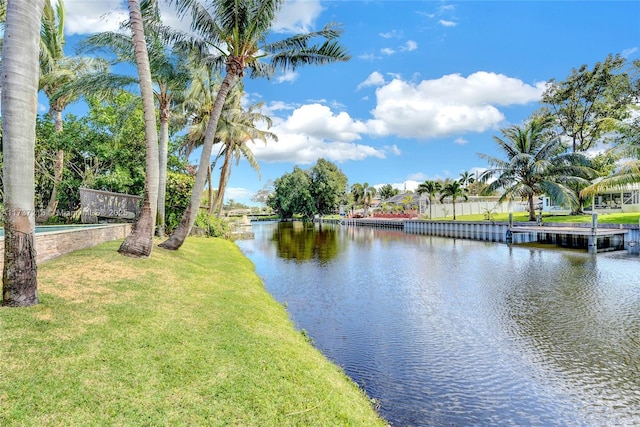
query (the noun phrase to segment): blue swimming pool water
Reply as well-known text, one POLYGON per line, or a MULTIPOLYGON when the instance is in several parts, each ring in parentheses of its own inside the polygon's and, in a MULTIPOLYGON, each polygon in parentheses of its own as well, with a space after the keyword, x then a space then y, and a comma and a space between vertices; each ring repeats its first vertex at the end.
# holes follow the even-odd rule
MULTIPOLYGON (((78 225, 58 225, 40 226, 36 226, 35 229, 36 234, 53 232, 68 231, 82 229, 93 228, 98 226, 102 226, 102 224, 80 224, 78 225)), ((4 237, 4 228, 0 228, 0 237, 4 237)))

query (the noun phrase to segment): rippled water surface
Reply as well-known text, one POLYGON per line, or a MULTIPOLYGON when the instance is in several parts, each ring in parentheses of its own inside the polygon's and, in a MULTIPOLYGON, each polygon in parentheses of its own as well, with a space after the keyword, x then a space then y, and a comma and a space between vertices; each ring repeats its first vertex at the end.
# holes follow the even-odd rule
POLYGON ((400 231, 281 223, 254 224, 255 240, 238 241, 240 248, 253 261, 269 292, 286 305, 297 327, 306 330, 322 353, 339 365, 380 404, 379 412, 394 426, 543 425, 589 426, 640 425, 640 258, 621 252, 594 255, 562 249, 538 248, 406 234, 400 231))

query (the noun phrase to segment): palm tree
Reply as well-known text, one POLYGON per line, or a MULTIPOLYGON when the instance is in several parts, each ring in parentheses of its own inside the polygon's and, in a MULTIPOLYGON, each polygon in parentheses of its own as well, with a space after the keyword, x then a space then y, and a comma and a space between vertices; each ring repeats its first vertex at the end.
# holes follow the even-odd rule
POLYGON ((158 150, 158 134, 156 124, 155 108, 150 66, 145 40, 143 23, 139 0, 128 0, 131 27, 142 99, 145 122, 146 164, 145 190, 142 208, 139 216, 134 224, 131 232, 123 242, 118 250, 121 254, 134 257, 148 257, 152 253, 155 220, 157 208, 159 173, 158 150))
MULTIPOLYGON (((80 98, 81 94, 75 90, 64 90, 68 85, 84 75, 106 72, 107 66, 106 62, 97 58, 83 57, 69 57, 64 54, 64 47, 66 42, 64 34, 65 10, 63 0, 58 0, 54 9, 51 0, 45 0, 42 23, 40 46, 40 87, 49 99, 49 113, 54 120, 56 132, 63 132, 63 124, 62 113, 67 106, 80 98)), ((57 202, 57 194, 62 180, 64 168, 64 148, 59 146, 56 151, 53 166, 53 186, 47 206, 38 220, 44 222, 54 213, 57 202)))
POLYGON ((359 183, 356 183, 351 186, 351 193, 353 201, 353 208, 357 208, 358 205, 364 202, 364 189, 363 185, 359 183))
MULTIPOLYGON (((159 134, 159 172, 157 222, 156 234, 160 237, 164 237, 165 219, 166 186, 169 137, 169 126, 174 108, 184 99, 186 89, 191 77, 188 67, 189 61, 180 50, 168 51, 161 41, 158 35, 153 33, 154 24, 160 20, 157 1, 146 1, 143 5, 142 11, 145 22, 145 29, 155 98, 158 106, 158 115, 160 123, 159 134)), ((117 61, 135 63, 136 59, 132 47, 132 38, 127 34, 120 32, 105 32, 91 36, 82 43, 83 50, 95 51, 107 48, 116 54, 117 61)), ((123 76, 112 76, 106 81, 102 82, 106 89, 115 84, 126 84, 123 76)))
POLYGON ((2 306, 30 306, 38 303, 36 254, 34 237, 35 231, 35 182, 34 165, 35 151, 38 82, 39 74, 38 61, 41 20, 44 6, 44 0, 12 1, 7 4, 2 60, 1 86, 2 90, 1 110, 3 134, 3 146, 4 224, 5 234, 4 241, 3 292, 2 306))
POLYGON ((426 181, 420 184, 419 185, 416 192, 420 195, 426 193, 428 198, 429 204, 429 218, 432 219, 432 201, 436 194, 440 191, 441 187, 437 181, 430 180, 426 180, 426 181))
POLYGON ((589 183, 583 176, 593 175, 594 171, 588 167, 588 160, 580 153, 567 153, 567 149, 558 138, 547 133, 553 124, 553 119, 548 116, 535 116, 523 125, 513 125, 500 131, 503 137, 494 136, 495 141, 506 156, 505 160, 484 154, 478 155, 487 160, 493 168, 482 174, 481 181, 489 183, 483 194, 490 194, 498 189, 504 191, 500 198, 500 202, 520 197, 527 199, 529 208, 529 221, 535 221, 534 196, 546 193, 555 203, 575 206, 577 202, 576 197, 569 185, 589 183))
MULTIPOLYGON (((592 184, 581 191, 581 196, 586 197, 593 196, 600 192, 608 190, 621 190, 631 184, 640 183, 640 118, 636 117, 633 121, 616 121, 615 127, 621 137, 622 142, 609 150, 609 154, 612 154, 615 158, 626 159, 613 173, 592 184)), ((640 72, 640 63, 636 63, 636 66, 640 72)))
POLYGON ((377 191, 375 187, 371 186, 369 186, 369 184, 365 182, 363 185, 364 195, 363 201, 364 205, 364 212, 365 216, 367 215, 367 211, 373 199, 376 195, 377 191))
POLYGON ((227 96, 232 86, 243 77, 246 68, 250 68, 253 76, 271 76, 276 68, 287 70, 294 69, 301 65, 330 63, 338 61, 345 61, 350 58, 336 40, 341 32, 330 24, 320 31, 297 35, 284 40, 268 43, 267 36, 283 0, 214 0, 204 5, 197 0, 169 0, 170 4, 176 3, 179 16, 190 12, 193 19, 192 29, 199 37, 194 38, 189 34, 177 35, 174 31, 170 39, 179 44, 199 48, 202 57, 214 66, 225 67, 226 74, 222 82, 208 123, 199 165, 189 204, 179 225, 167 241, 161 243, 161 247, 175 250, 181 246, 192 228, 200 203, 219 119, 227 96), (319 37, 326 40, 321 46, 309 46, 310 42, 319 37), (262 61, 269 59, 269 64, 262 61), (210 49, 215 49, 212 55, 210 49))
POLYGON ((475 181, 474 175, 467 171, 465 171, 461 173, 460 178, 459 180, 462 186, 466 188, 469 184, 473 184, 475 181))
POLYGON ((266 142, 268 140, 277 141, 277 136, 273 133, 256 128, 256 122, 265 122, 267 127, 271 127, 271 119, 261 113, 262 103, 256 104, 245 110, 240 105, 242 89, 240 85, 236 85, 233 92, 237 92, 234 103, 235 108, 225 110, 219 121, 216 136, 223 144, 220 154, 224 159, 220 174, 218 190, 211 209, 213 213, 218 212, 222 205, 231 169, 231 160, 235 157, 237 165, 241 157, 245 158, 254 169, 260 174, 260 168, 247 142, 255 143, 256 139, 266 142))
POLYGON ((455 180, 444 184, 441 190, 440 195, 440 202, 442 203, 445 198, 450 197, 453 205, 453 220, 456 220, 456 215, 455 204, 457 199, 462 198, 465 200, 468 200, 468 190, 459 180, 455 180))

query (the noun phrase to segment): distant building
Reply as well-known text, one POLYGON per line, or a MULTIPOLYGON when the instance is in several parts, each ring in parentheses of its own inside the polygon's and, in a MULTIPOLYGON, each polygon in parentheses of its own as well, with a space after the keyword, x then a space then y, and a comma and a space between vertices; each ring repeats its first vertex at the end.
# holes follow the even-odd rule
MULTIPOLYGON (((584 207, 585 212, 607 213, 618 212, 627 213, 640 212, 640 183, 629 185, 620 190, 608 190, 601 192, 594 196, 592 204, 584 207)), ((570 207, 565 205, 557 205, 547 196, 543 196, 539 198, 540 203, 536 206, 536 210, 542 210, 543 213, 549 213, 557 215, 568 215, 571 211, 570 207)))

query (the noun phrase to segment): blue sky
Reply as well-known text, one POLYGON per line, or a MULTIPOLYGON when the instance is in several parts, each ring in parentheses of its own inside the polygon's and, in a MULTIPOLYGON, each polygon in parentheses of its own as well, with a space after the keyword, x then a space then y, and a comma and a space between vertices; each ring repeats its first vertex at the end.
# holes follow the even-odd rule
MULTIPOLYGON (((254 152, 260 163, 262 179, 243 161, 232 169, 227 198, 247 203, 253 193, 297 166, 309 168, 321 157, 336 163, 349 179, 349 183, 392 184, 397 187, 411 189, 427 179, 458 178, 461 172, 481 170, 487 166, 477 153, 496 154, 493 138, 501 128, 520 123, 539 107, 538 101, 547 81, 553 78, 562 80, 583 64, 591 65, 616 52, 631 60, 640 58, 640 1, 334 1, 300 0, 286 2, 274 27, 275 37, 317 29, 329 22, 340 23, 344 31, 341 41, 352 57, 349 62, 302 68, 293 73, 275 76, 271 81, 246 79, 247 104, 264 101, 266 113, 273 119, 279 142, 255 145, 254 152)), ((126 2, 65 0, 67 15, 66 29, 69 43, 90 32, 112 29, 114 24, 127 16, 126 2)), ((166 22, 183 27, 167 9, 162 15, 166 22)))

